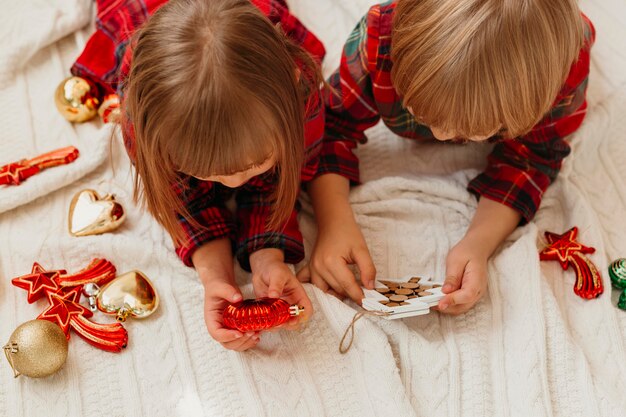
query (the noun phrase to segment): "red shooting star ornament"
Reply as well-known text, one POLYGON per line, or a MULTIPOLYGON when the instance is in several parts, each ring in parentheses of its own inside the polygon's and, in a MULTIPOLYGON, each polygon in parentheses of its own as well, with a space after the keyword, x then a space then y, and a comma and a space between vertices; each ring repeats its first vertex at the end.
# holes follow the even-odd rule
POLYGON ((17 162, 13 162, 0 167, 0 185, 20 185, 23 181, 45 169, 57 166, 69 164, 79 157, 79 152, 77 148, 70 146, 49 152, 28 160, 25 159, 17 162))
POLYGON ((94 259, 86 268, 74 274, 69 274, 64 270, 55 270, 47 271, 37 263, 33 264, 31 273, 12 279, 13 285, 26 290, 28 303, 32 303, 45 296, 50 305, 36 318, 51 321, 61 327, 68 340, 70 337, 71 328, 90 344, 101 349, 113 352, 119 352, 126 346, 128 338, 127 331, 120 323, 105 324, 95 323, 87 319, 94 314, 79 303, 83 284, 94 283, 98 285, 104 285, 114 279, 116 270, 115 266, 105 259, 94 259))
POLYGON ((601 275, 597 268, 585 254, 590 254, 595 252, 594 248, 585 246, 577 241, 578 227, 574 227, 561 235, 550 232, 545 232, 545 236, 549 244, 540 252, 540 260, 550 260, 559 261, 559 262, 564 271, 570 266, 574 267, 576 274, 576 280, 573 288, 575 293, 582 298, 587 299, 592 299, 597 297, 603 293, 603 285, 601 275))

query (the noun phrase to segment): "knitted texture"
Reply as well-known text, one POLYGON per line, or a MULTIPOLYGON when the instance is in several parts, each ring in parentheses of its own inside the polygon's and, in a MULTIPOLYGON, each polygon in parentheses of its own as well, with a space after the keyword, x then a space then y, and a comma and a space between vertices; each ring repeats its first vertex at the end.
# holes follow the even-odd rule
MULTIPOLYGON (((356 323, 356 340, 347 355, 339 355, 338 343, 356 308, 306 286, 316 312, 301 332, 265 332, 257 349, 241 354, 225 350, 207 334, 203 318, 203 291, 194 271, 181 264, 164 229, 132 202, 132 170, 117 134, 109 150, 109 131, 96 124, 74 126, 60 119, 52 102, 52 92, 79 51, 91 30, 65 27, 66 33, 55 33, 52 45, 31 44, 40 49, 23 65, 14 67, 15 81, 0 89, 2 135, 0 158, 10 160, 73 143, 93 168, 69 175, 70 165, 49 170, 10 190, 0 187, 0 205, 7 195, 22 196, 17 209, 0 213, 0 340, 4 342, 18 325, 37 316, 45 308, 43 300, 29 306, 23 291, 11 286, 9 279, 28 272, 34 260, 48 268, 80 270, 95 256, 110 259, 121 273, 138 268, 151 278, 163 299, 158 313, 143 321, 128 320, 129 347, 119 355, 101 352, 73 335, 66 366, 47 380, 14 379, 7 364, 0 365, 0 416, 23 417, 54 416, 447 416, 494 416, 623 417, 626 404, 626 314, 617 309, 605 269, 609 261, 626 255, 626 71, 626 0, 584 0, 582 7, 599 29, 594 49, 587 120, 571 140, 573 150, 556 182, 548 189, 535 221, 515 231, 489 263, 489 290, 481 302, 464 316, 452 317, 435 313, 402 320, 365 318, 356 323), (596 300, 583 300, 573 294, 574 273, 553 262, 538 262, 543 230, 562 232, 575 225, 580 229, 580 242, 598 249, 590 257, 605 276, 606 292, 596 300), (116 233, 72 239, 67 232, 67 211, 72 196, 84 187, 115 194, 127 211, 127 221, 116 233), (44 183, 56 172, 68 181, 44 183), (20 109, 6 108, 17 96, 20 109)), ((381 125, 368 131, 370 142, 358 149, 364 184, 351 192, 351 201, 382 280, 417 274, 441 280, 445 275, 445 256, 463 235, 476 208, 476 199, 466 191, 467 182, 484 166, 488 145, 417 144, 396 137, 381 125)), ((334 68, 344 39, 373 0, 291 0, 292 11, 322 39, 329 50, 326 73, 334 68)), ((305 196, 300 220, 308 255, 317 231, 305 196)), ((9 34, 14 40, 35 30, 29 25, 14 25, 9 34)), ((237 275, 245 293, 251 295, 248 276, 239 270, 237 275)), ((113 318, 96 315, 97 322, 113 322, 113 318)))

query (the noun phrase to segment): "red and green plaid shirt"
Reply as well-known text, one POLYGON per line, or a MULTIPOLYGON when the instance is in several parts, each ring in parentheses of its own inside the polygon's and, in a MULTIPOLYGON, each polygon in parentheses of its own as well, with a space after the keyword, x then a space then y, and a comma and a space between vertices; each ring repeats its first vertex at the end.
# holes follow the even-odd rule
MULTIPOLYGON (((244 269, 249 269, 249 255, 257 250, 270 247, 283 249, 286 263, 297 263, 304 258, 304 249, 297 219, 297 206, 293 209, 291 216, 281 233, 269 233, 266 228, 271 206, 270 198, 276 186, 276 176, 272 173, 266 173, 233 190, 218 183, 200 180, 180 174, 178 183, 173 185, 191 216, 203 228, 195 228, 185 219, 179 216, 179 221, 186 234, 186 243, 176 248, 177 253, 186 265, 192 266, 191 256, 197 248, 214 239, 228 237, 234 242, 236 256, 244 269), (226 207, 225 203, 234 193, 237 204, 235 217, 226 207)), ((89 79, 98 86, 101 95, 116 91, 128 73, 132 56, 128 43, 136 29, 167 0, 97 0, 98 11, 96 25, 96 32, 89 40, 84 50, 71 69, 73 74, 89 79)), ((280 26, 287 36, 306 50, 320 63, 325 53, 322 43, 290 13, 284 0, 250 0, 272 23, 280 26)), ((305 149, 306 161, 300 174, 303 182, 308 182, 325 170, 320 170, 320 155, 324 129, 324 114, 321 94, 315 92, 308 100, 308 110, 305 125, 305 149)), ((133 136, 126 131, 124 139, 131 158, 133 154, 133 136)))
MULTIPOLYGON (((390 2, 373 6, 357 25, 345 44, 339 68, 330 76, 329 83, 331 88, 326 103, 326 129, 322 167, 328 172, 349 172, 352 181, 359 182, 358 161, 353 151, 357 144, 367 142, 363 131, 376 124, 381 119, 392 131, 400 136, 417 140, 434 140, 433 134, 427 126, 420 125, 402 104, 401 100, 391 81, 391 69, 393 64, 390 57, 392 26, 395 4, 390 2)), ((518 211, 525 221, 532 220, 539 206, 542 196, 549 185, 557 176, 563 160, 571 151, 565 138, 580 126, 586 113, 586 90, 589 70, 590 50, 595 38, 595 31, 590 21, 583 15, 585 26, 585 43, 549 113, 526 135, 514 139, 490 138, 496 144, 488 159, 487 169, 469 183, 468 189, 478 195, 497 201, 518 211)))

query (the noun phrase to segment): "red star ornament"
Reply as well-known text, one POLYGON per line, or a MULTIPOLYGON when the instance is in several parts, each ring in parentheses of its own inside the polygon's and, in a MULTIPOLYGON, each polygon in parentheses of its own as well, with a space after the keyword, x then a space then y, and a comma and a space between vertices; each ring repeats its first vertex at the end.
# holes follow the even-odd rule
POLYGON ((12 280, 12 284, 17 287, 27 290, 27 300, 30 304, 44 297, 49 293, 55 293, 60 291, 60 287, 56 281, 60 274, 63 274, 67 271, 61 270, 54 270, 48 271, 35 261, 30 274, 17 277, 12 280))
POLYGON ((540 252, 540 260, 551 260, 558 261, 565 271, 570 265, 575 269, 576 275, 576 280, 574 284, 574 292, 583 299, 592 299, 597 297, 603 293, 603 285, 601 275, 597 268, 585 254, 590 254, 595 252, 594 248, 585 246, 577 241, 578 228, 574 227, 561 235, 550 232, 545 232, 545 236, 549 244, 540 252))
POLYGON ((77 332, 80 337, 90 344, 100 349, 112 352, 119 352, 127 346, 128 336, 126 329, 119 323, 103 324, 91 322, 88 318, 92 316, 92 312, 78 303, 80 296, 81 287, 76 287, 69 291, 64 293, 50 293, 48 297, 50 304, 48 308, 36 318, 50 321, 59 325, 69 340, 70 336, 70 328, 77 332))
POLYGON ((48 298, 50 304, 47 309, 42 312, 37 318, 50 321, 59 325, 69 341, 70 336, 70 323, 72 320, 72 316, 81 316, 90 317, 94 314, 90 310, 82 306, 75 300, 80 298, 80 289, 77 287, 72 290, 64 294, 49 293, 48 298))
POLYGON ((0 168, 0 185, 19 185, 23 181, 28 178, 40 172, 40 168, 37 166, 31 166, 26 164, 26 161, 23 162, 13 163, 7 165, 0 168))

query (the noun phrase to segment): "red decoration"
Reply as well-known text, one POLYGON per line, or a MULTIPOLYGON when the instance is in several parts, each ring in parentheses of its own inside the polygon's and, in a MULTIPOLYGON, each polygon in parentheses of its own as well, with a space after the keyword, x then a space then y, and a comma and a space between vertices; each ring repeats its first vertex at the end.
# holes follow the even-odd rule
POLYGON ((120 100, 118 94, 108 94, 104 96, 103 101, 98 110, 98 113, 102 119, 103 123, 116 122, 120 115, 120 100))
POLYGON ((574 227, 561 235, 549 232, 545 232, 545 236, 548 241, 548 245, 540 253, 540 260, 556 260, 560 262, 562 268, 565 270, 571 265, 576 271, 576 280, 574 286, 574 292, 583 299, 592 299, 597 297, 603 293, 603 285, 600 273, 596 267, 585 254, 590 254, 595 252, 595 248, 584 246, 576 240, 578 232, 578 227, 574 227))
POLYGON ((88 320, 93 314, 90 310, 79 304, 83 284, 90 283, 104 285, 114 278, 116 269, 109 261, 102 259, 94 259, 87 267, 75 274, 67 274, 65 270, 47 271, 37 263, 33 263, 32 273, 12 279, 12 284, 28 291, 27 298, 30 304, 46 295, 49 305, 37 318, 47 320, 59 325, 69 340, 70 334, 70 328, 77 332, 81 337, 94 346, 107 351, 118 352, 126 346, 128 337, 125 329, 120 323, 104 324, 95 323, 88 320))
POLYGON ((287 302, 281 299, 263 298, 255 300, 253 299, 244 300, 226 307, 223 313, 223 323, 225 327, 238 330, 242 332, 257 331, 264 330, 281 325, 293 317, 298 315, 304 310, 296 305, 292 306, 287 302))
POLYGON ((69 147, 59 149, 39 156, 29 160, 25 159, 17 162, 10 163, 0 167, 0 185, 19 185, 21 182, 45 169, 56 166, 68 164, 77 159, 79 155, 79 150, 70 145, 69 147))
POLYGON ((32 268, 31 274, 24 275, 13 279, 12 284, 17 287, 27 290, 27 299, 28 303, 32 303, 45 296, 50 293, 54 293, 59 292, 60 288, 56 280, 60 273, 66 273, 62 270, 58 271, 47 271, 41 267, 41 265, 35 262, 32 268))
POLYGON ((106 285, 110 281, 115 278, 116 270, 115 266, 107 260, 103 259, 94 259, 86 268, 74 274, 66 274, 64 270, 56 279, 56 282, 62 287, 68 287, 81 286, 88 283, 94 283, 100 286, 106 285))

